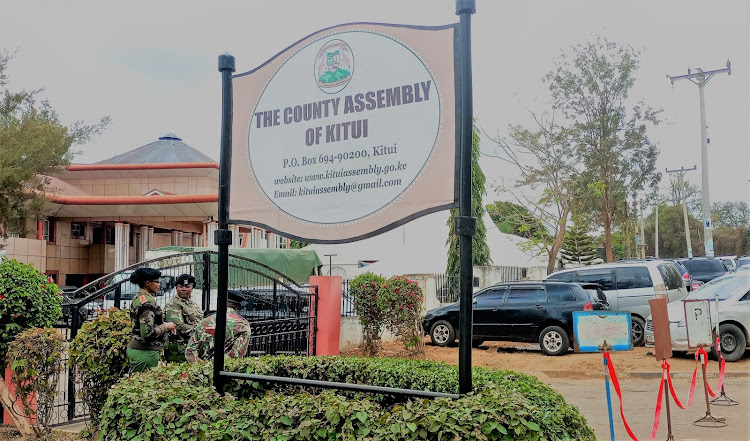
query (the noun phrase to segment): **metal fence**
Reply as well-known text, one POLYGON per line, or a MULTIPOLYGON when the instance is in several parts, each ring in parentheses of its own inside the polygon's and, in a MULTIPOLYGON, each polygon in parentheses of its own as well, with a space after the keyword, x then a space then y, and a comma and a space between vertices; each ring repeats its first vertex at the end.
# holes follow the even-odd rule
POLYGON ((459 276, 444 274, 435 274, 436 282, 436 294, 437 298, 440 303, 453 303, 458 301, 460 295, 459 276))
POLYGON ((350 285, 350 280, 342 280, 342 297, 341 316, 357 316, 354 305, 354 300, 350 293, 349 289, 350 285))
MULTIPOLYGON (((316 286, 300 285, 277 271, 259 262, 239 256, 229 256, 229 289, 240 291, 246 299, 238 313, 250 322, 252 331, 248 356, 284 354, 293 355, 316 355, 315 338, 317 323, 318 294, 316 286)), ((147 267, 159 269, 162 273, 159 290, 154 296, 157 304, 163 308, 176 295, 175 280, 181 274, 192 274, 197 280, 191 299, 201 306, 206 314, 217 309, 217 253, 212 251, 200 251, 163 257, 140 263, 103 277, 73 292, 64 294, 63 316, 56 326, 68 341, 74 339, 83 322, 92 320, 100 313, 110 307, 128 309, 139 288, 129 282, 129 275, 138 268, 147 267)), ((66 363, 60 381, 54 408, 53 425, 62 424, 86 415, 83 403, 76 397, 76 390, 80 390, 80 384, 75 383, 75 375, 67 365, 67 352, 64 356, 66 363)))

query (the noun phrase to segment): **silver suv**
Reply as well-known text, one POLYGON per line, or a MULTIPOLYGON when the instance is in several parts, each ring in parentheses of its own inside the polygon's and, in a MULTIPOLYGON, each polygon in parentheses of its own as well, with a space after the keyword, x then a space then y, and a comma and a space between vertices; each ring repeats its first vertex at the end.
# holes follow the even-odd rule
POLYGON ((629 260, 612 263, 588 266, 558 271, 548 276, 547 280, 554 280, 583 283, 595 283, 599 285, 606 296, 611 310, 616 311, 629 312, 631 316, 632 330, 632 341, 635 346, 642 346, 644 342, 645 319, 651 314, 648 300, 660 297, 667 297, 669 301, 680 299, 687 293, 681 274, 671 261, 659 260, 650 260, 629 260))

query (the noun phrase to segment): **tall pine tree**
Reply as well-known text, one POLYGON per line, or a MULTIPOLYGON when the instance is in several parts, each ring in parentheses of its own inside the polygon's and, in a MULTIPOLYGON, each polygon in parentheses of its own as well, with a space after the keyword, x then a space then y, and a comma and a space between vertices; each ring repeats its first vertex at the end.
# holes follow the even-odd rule
MULTIPOLYGON (((472 133, 472 166, 471 199, 471 215, 477 219, 476 232, 472 240, 472 265, 487 265, 491 264, 490 251, 486 239, 486 227, 483 221, 483 211, 482 196, 486 193, 485 186, 486 178, 481 169, 478 162, 480 153, 479 138, 479 132, 477 127, 473 124, 472 133)), ((448 275, 458 276, 460 272, 459 245, 459 238, 455 231, 455 219, 459 214, 458 209, 452 209, 447 223, 449 227, 449 236, 446 243, 449 247, 448 252, 448 261, 446 271, 448 275)))
POLYGON ((593 260, 597 257, 596 246, 593 240, 586 232, 584 228, 575 225, 569 229, 564 238, 561 250, 561 257, 566 262, 574 262, 583 265, 591 264, 593 260))

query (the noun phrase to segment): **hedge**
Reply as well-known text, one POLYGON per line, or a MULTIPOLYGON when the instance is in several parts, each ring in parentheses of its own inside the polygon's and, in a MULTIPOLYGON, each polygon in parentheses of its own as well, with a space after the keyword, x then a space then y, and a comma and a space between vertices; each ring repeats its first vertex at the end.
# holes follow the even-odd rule
MULTIPOLYGON (((401 400, 388 396, 330 390, 314 390, 282 385, 262 385, 256 382, 230 380, 225 397, 218 395, 211 387, 211 363, 197 363, 165 366, 131 376, 118 383, 110 392, 101 415, 98 440, 170 440, 179 439, 216 440, 455 440, 595 440, 594 433, 576 407, 567 404, 560 394, 531 376, 514 372, 473 368, 474 392, 459 399, 416 399, 401 400)), ((229 371, 430 390, 440 392, 456 392, 458 380, 457 368, 443 363, 393 359, 332 357, 263 357, 226 360, 229 371)))

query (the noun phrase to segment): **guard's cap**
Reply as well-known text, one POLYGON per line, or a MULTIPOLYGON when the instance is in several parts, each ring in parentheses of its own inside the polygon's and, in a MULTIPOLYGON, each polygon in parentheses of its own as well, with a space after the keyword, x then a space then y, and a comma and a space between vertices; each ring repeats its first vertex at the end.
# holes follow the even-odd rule
POLYGON ((238 290, 228 290, 227 293, 227 300, 232 302, 239 303, 246 301, 246 297, 238 290))
POLYGON ((195 277, 189 274, 181 274, 183 275, 179 275, 176 279, 176 284, 179 285, 183 285, 190 284, 195 285, 196 282, 195 277))
POLYGON ((161 273, 159 270, 151 268, 139 268, 132 273, 129 278, 130 282, 138 284, 151 280, 156 280, 161 277, 161 273))

